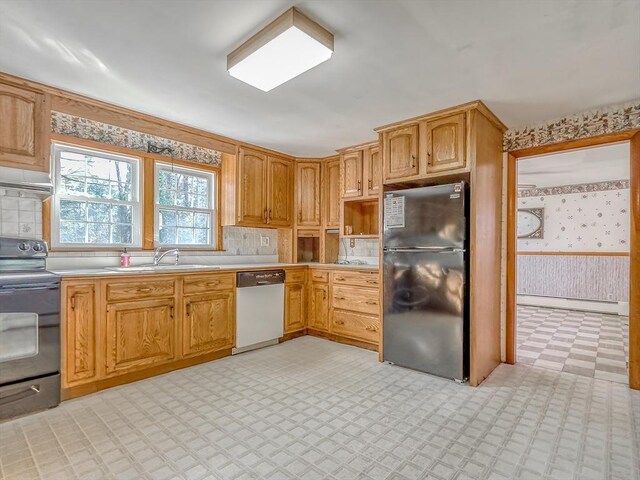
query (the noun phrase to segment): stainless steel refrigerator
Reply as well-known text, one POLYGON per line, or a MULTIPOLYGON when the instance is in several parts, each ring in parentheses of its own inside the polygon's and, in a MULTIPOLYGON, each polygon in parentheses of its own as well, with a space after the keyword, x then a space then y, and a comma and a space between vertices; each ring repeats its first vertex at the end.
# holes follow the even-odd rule
POLYGON ((467 190, 465 182, 451 184, 384 192, 384 220, 383 268, 384 280, 383 356, 385 361, 401 366, 460 381, 468 379, 469 355, 468 351, 467 266, 467 190))

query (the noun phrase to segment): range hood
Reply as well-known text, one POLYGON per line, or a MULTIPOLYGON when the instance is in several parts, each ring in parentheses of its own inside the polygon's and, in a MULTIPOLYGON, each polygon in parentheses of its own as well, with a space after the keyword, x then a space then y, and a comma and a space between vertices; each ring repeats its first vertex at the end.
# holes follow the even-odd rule
POLYGON ((34 194, 44 198, 51 196, 53 193, 53 186, 49 174, 46 172, 27 170, 5 167, 0 167, 0 189, 5 189, 34 194))

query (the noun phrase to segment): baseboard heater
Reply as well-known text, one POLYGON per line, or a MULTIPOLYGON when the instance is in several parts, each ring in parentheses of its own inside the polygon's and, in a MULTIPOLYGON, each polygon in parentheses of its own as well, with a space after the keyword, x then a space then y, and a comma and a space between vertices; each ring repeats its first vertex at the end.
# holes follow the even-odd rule
POLYGON ((614 302, 590 300, 565 298, 530 295, 517 295, 516 301, 518 305, 534 306, 573 310, 628 316, 629 309, 628 302, 614 302))

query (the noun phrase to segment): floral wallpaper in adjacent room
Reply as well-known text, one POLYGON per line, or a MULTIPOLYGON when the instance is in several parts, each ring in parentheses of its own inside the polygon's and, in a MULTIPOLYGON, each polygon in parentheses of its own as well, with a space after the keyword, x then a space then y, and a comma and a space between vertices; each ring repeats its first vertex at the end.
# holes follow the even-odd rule
POLYGON ((519 194, 518 208, 544 208, 544 230, 542 239, 518 239, 518 251, 603 252, 629 252, 630 197, 628 180, 595 184, 571 185, 532 190, 519 194))

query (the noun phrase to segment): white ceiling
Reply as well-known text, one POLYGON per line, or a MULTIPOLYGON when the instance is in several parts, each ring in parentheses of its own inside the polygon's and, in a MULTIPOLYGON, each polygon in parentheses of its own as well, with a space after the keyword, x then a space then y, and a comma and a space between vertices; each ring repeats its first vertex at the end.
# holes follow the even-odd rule
POLYGON ((536 188, 620 180, 628 180, 630 176, 630 147, 628 141, 604 146, 570 151, 548 155, 524 158, 518 161, 518 184, 536 185, 536 188))
POLYGON ((337 148, 375 139, 373 127, 480 98, 509 126, 519 126, 640 97, 640 3, 636 0, 593 0, 518 1, 506 0, 302 0, 296 3, 289 0, 0 0, 0 70, 8 72, 193 126, 299 156, 325 156, 337 148), (335 34, 335 54, 331 60, 265 94, 227 75, 225 56, 260 28, 294 4, 335 34))

